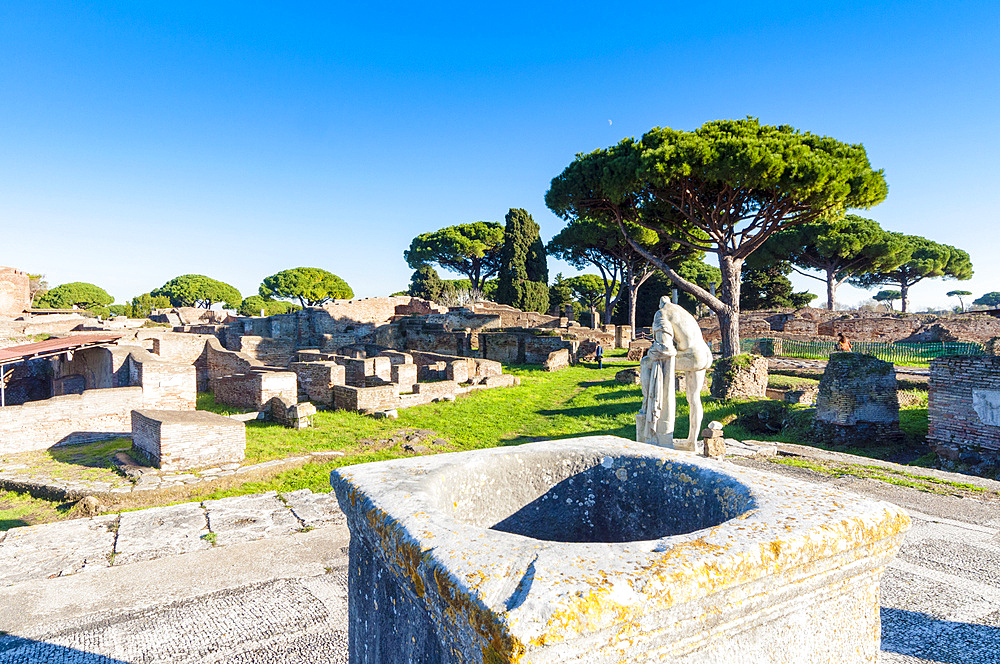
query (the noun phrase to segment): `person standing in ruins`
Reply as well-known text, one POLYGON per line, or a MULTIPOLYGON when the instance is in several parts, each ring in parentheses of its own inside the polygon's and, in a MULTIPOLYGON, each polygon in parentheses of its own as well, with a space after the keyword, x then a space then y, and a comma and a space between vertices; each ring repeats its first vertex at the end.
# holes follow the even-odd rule
POLYGON ((836 347, 837 351, 842 352, 852 352, 852 348, 851 344, 849 340, 844 333, 838 333, 838 339, 836 347))
POLYGON ((596 357, 598 365, 597 369, 603 369, 603 348, 600 342, 598 342, 596 350, 596 357))

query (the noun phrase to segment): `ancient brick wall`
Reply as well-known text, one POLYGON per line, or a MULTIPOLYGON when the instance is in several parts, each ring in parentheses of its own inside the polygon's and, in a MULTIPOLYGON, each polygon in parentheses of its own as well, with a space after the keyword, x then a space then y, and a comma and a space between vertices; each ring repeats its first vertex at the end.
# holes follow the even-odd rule
POLYGON ((521 351, 520 335, 504 332, 479 333, 479 351, 483 358, 499 362, 504 365, 518 364, 523 363, 523 355, 521 351))
POLYGON ((217 338, 213 335, 185 333, 163 331, 151 336, 152 352, 165 361, 187 364, 195 364, 201 359, 205 352, 205 345, 211 340, 217 342, 217 338))
POLYGON ((150 358, 138 359, 138 353, 134 353, 129 356, 136 381, 143 389, 143 404, 144 408, 179 410, 192 410, 196 409, 197 389, 197 369, 192 365, 159 361, 150 358))
POLYGON ((391 364, 391 382, 397 385, 400 393, 407 393, 413 391, 413 387, 417 382, 418 369, 416 364, 410 363, 402 364, 391 364))
MULTIPOLYGON (((463 358, 468 365, 469 377, 480 377, 498 375, 502 374, 502 366, 500 362, 486 359, 474 358, 463 358)), ((454 356, 421 351, 413 351, 408 354, 413 362, 420 367, 439 363, 446 363, 459 359, 454 356)))
POLYGON ((0 408, 0 453, 10 453, 46 449, 58 443, 79 443, 130 435, 130 413, 134 409, 143 407, 143 390, 139 386, 90 390, 80 394, 59 396, 49 399, 0 408))
POLYGON ((819 326, 817 331, 819 335, 830 336, 836 336, 841 333, 845 334, 850 340, 865 341, 880 341, 884 342, 895 341, 909 337, 923 324, 919 318, 865 317, 826 321, 819 326))
POLYGON ((259 337, 255 336, 241 336, 238 351, 251 357, 266 366, 281 367, 286 367, 294 360, 296 344, 294 339, 259 337))
POLYGON ((336 409, 356 411, 366 413, 397 408, 399 401, 396 385, 385 385, 370 387, 359 387, 338 385, 333 387, 334 405, 336 409))
POLYGON ((29 286, 29 277, 27 273, 8 267, 0 266, 0 316, 19 316, 30 307, 29 286))
POLYGON ((932 360, 930 367, 928 414, 929 418, 928 442, 940 456, 956 460, 964 449, 987 451, 995 458, 1000 452, 1000 357, 992 356, 971 357, 967 356, 947 356, 932 360))
POLYGON ((205 411, 178 412, 167 410, 144 409, 131 411, 131 428, 134 448, 145 456, 157 467, 170 472, 240 462, 245 458, 245 426, 243 422, 205 411))
POLYGON ((920 330, 920 334, 926 337, 927 341, 954 342, 976 342, 983 343, 994 337, 1000 336, 1000 318, 987 315, 965 315, 946 318, 942 318, 920 330))
POLYGON ((258 370, 245 374, 237 374, 213 379, 211 385, 216 402, 240 408, 259 410, 274 397, 282 397, 294 403, 298 401, 298 391, 296 373, 287 371, 258 370))
POLYGON ((246 373, 256 368, 264 366, 261 362, 245 354, 224 349, 218 341, 210 340, 206 343, 205 352, 205 363, 209 381, 225 376, 246 373))
POLYGON ((333 385, 346 385, 346 374, 344 366, 333 361, 313 361, 309 362, 294 362, 289 367, 297 376, 301 400, 329 406, 333 405, 333 385))

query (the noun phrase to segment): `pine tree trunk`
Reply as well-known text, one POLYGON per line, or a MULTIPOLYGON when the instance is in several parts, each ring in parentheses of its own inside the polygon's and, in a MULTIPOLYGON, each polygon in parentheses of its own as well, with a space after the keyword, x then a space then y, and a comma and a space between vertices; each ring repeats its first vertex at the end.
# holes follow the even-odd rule
POLYGON ((636 325, 636 308, 637 304, 636 300, 638 288, 639 287, 634 285, 630 278, 629 285, 629 323, 631 327, 633 336, 635 335, 637 330, 636 325))
POLYGON ((906 281, 902 279, 901 284, 901 312, 906 312, 908 307, 908 285, 906 281))
POLYGON ((832 268, 827 268, 826 272, 827 290, 827 309, 832 312, 835 308, 835 289, 836 291, 835 277, 832 268))
POLYGON ((720 254, 719 263, 722 277, 720 286, 721 290, 719 298, 725 306, 722 310, 715 311, 719 319, 721 340, 721 353, 723 357, 732 357, 740 354, 739 316, 740 284, 740 274, 743 260, 720 254))

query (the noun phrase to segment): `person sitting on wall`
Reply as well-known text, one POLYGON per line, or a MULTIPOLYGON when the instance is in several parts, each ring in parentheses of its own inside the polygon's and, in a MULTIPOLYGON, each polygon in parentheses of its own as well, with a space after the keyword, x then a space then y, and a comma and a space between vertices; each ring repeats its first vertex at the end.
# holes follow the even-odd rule
POLYGON ((838 341, 836 347, 837 351, 844 352, 852 352, 852 348, 851 344, 849 340, 844 333, 838 333, 838 341))

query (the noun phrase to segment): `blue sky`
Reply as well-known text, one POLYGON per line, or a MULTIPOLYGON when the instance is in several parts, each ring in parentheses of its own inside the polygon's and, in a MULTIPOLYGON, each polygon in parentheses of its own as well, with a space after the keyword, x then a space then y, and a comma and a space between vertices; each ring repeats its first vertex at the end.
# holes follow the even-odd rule
MULTIPOLYGON (((691 130, 708 120, 749 116, 865 145, 873 166, 884 169, 890 189, 886 202, 864 213, 889 229, 921 235, 968 250, 977 273, 971 282, 924 281, 911 291, 915 307, 945 306, 947 290, 1000 291, 1000 165, 1000 4, 994 2, 769 3, 529 3, 424 5, 352 3, 14 2, 0 4, 0 264, 47 274, 51 284, 85 280, 103 286, 121 302, 183 273, 206 273, 252 295, 265 275, 299 265, 324 267, 346 279, 361 298, 405 289, 411 273, 401 254, 416 234, 460 222, 502 219, 509 207, 525 207, 540 224, 545 241, 563 226, 543 205, 548 184, 575 156, 660 125, 691 130)), ((796 285, 822 294, 821 283, 797 277, 796 285)), ((857 302, 867 294, 844 287, 840 299, 857 302)), ((550 272, 574 271, 550 259, 550 272)))

